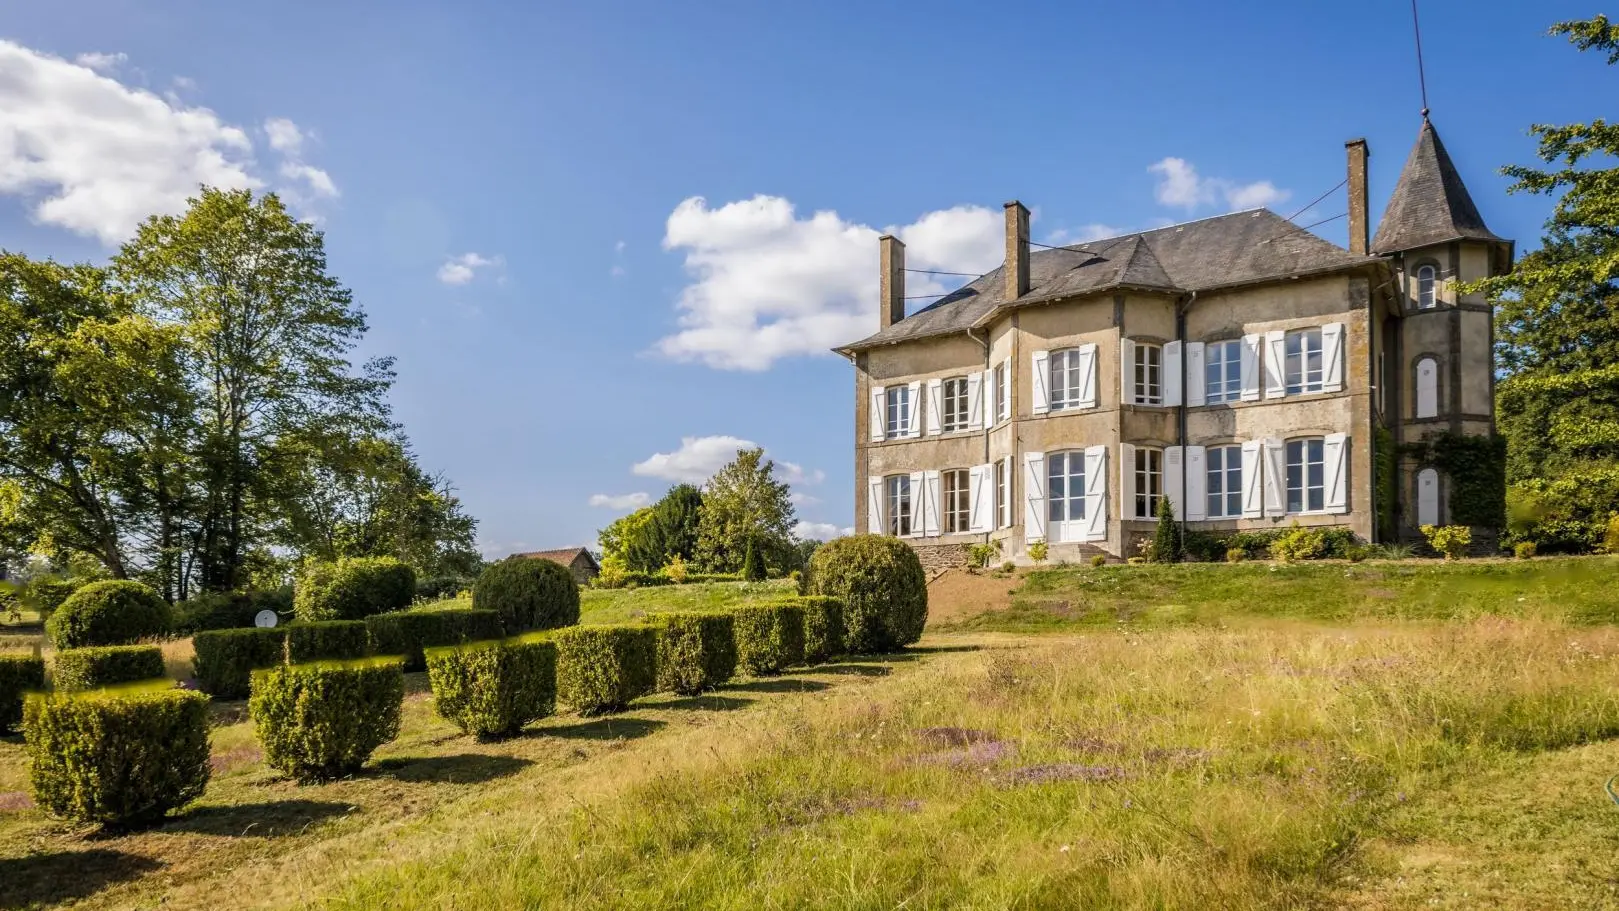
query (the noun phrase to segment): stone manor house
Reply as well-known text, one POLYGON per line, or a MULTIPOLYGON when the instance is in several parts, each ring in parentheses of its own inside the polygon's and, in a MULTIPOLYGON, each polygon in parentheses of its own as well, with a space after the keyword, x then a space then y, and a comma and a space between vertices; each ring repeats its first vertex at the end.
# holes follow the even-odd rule
POLYGON ((1374 496, 1374 446, 1398 445, 1443 432, 1486 436, 1494 431, 1491 309, 1482 296, 1459 294, 1457 284, 1510 269, 1515 249, 1488 229, 1427 117, 1373 238, 1369 236, 1366 141, 1348 142, 1349 250, 1341 248, 1263 208, 1093 242, 1031 252, 1028 210, 1019 202, 1006 203, 1004 265, 907 317, 903 243, 881 237, 880 331, 838 350, 856 366, 856 528, 910 539, 929 567, 959 563, 969 544, 999 540, 1005 559, 1023 559, 1029 543, 1046 541, 1052 561, 1097 553, 1130 557, 1153 531, 1158 504, 1166 498, 1185 527, 1220 532, 1304 525, 1346 525, 1364 540, 1411 539, 1421 524, 1447 524, 1449 480, 1433 467, 1400 458, 1395 499, 1380 524, 1374 496))

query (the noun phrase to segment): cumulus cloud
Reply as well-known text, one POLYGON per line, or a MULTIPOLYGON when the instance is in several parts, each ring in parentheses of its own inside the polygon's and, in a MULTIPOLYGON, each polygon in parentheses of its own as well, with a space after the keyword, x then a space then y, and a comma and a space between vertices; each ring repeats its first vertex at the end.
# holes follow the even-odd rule
POLYGON ((1181 208, 1191 211, 1216 204, 1222 200, 1234 210, 1253 208, 1270 205, 1286 200, 1291 195, 1289 191, 1279 189, 1271 181, 1258 181, 1244 184, 1223 178, 1201 176, 1193 164, 1183 158, 1167 157, 1147 167, 1148 171, 1159 177, 1154 191, 1156 200, 1162 205, 1181 208))
MULTIPOLYGON (((753 441, 726 435, 683 437, 679 448, 672 452, 657 453, 632 466, 631 472, 639 476, 655 477, 681 483, 702 484, 721 468, 735 458, 739 450, 759 448, 753 441)), ((772 458, 775 463, 778 477, 790 484, 818 484, 825 480, 824 471, 807 469, 803 465, 772 458)))
MULTIPOLYGON (((22 198, 35 221, 96 238, 109 246, 122 242, 151 214, 178 214, 202 184, 229 189, 261 189, 269 182, 259 168, 249 131, 226 122, 206 107, 189 105, 172 92, 165 97, 122 83, 112 76, 127 59, 120 53, 85 53, 71 61, 46 54, 0 39, 0 194, 22 198)), ((292 203, 337 195, 330 174, 282 151, 270 133, 271 148, 282 157, 281 177, 291 182, 282 189, 292 203)), ((284 123, 301 137, 294 124, 284 123)))
POLYGON ((645 492, 635 492, 621 495, 595 494, 589 498, 589 506, 606 508, 618 511, 629 511, 639 509, 648 505, 651 501, 650 495, 645 492))
POLYGON ((437 275, 439 281, 448 285, 464 285, 471 281, 479 270, 495 267, 502 263, 502 258, 498 256, 486 257, 475 252, 469 252, 458 256, 452 257, 439 268, 437 275))
MULTIPOLYGON (((864 337, 877 329, 878 229, 845 220, 833 210, 801 217, 786 198, 762 195, 713 208, 700 196, 682 201, 667 219, 664 248, 683 253, 690 282, 677 299, 679 330, 657 342, 656 350, 674 360, 699 362, 719 369, 764 370, 785 356, 828 353, 828 348, 864 337)), ((971 205, 927 213, 908 226, 886 228, 907 243, 907 264, 912 268, 978 273, 997 267, 1004 252, 1004 214, 971 205)), ((907 296, 934 294, 953 288, 931 277, 913 273, 907 277, 907 296)))
POLYGON ((1124 229, 1101 223, 1088 223, 1072 228, 1062 228, 1052 231, 1046 238, 1046 244, 1057 246, 1080 244, 1126 234, 1124 229))
POLYGON ((827 523, 800 521, 794 527, 792 531, 794 537, 800 540, 816 540, 825 541, 853 533, 851 529, 841 528, 832 523, 827 523))
POLYGON ((325 170, 307 164, 302 158, 307 134, 293 122, 284 118, 272 118, 265 121, 263 127, 270 147, 283 158, 278 173, 291 183, 281 189, 300 210, 309 211, 316 200, 334 198, 339 195, 335 182, 325 170))

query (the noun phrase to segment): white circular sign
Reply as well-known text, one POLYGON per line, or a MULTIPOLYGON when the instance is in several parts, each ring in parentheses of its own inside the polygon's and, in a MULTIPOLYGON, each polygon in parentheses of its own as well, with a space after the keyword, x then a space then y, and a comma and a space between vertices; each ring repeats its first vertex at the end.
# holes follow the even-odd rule
POLYGON ((262 628, 272 628, 276 626, 278 622, 278 615, 272 610, 267 609, 259 611, 255 618, 255 626, 262 628))

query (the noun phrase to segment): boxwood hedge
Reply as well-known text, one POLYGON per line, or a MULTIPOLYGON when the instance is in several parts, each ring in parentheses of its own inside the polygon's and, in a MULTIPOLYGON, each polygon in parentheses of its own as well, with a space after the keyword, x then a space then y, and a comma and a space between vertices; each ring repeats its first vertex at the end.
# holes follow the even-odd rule
POLYGON ((26 693, 43 690, 45 681, 45 666, 42 658, 28 653, 0 653, 0 733, 6 733, 15 729, 22 719, 23 700, 26 693))
POLYGON ((294 609, 299 619, 309 622, 331 620, 361 620, 371 615, 404 609, 412 603, 416 589, 415 572, 409 565, 390 557, 368 557, 364 558, 344 558, 334 562, 313 562, 307 565, 297 581, 294 598, 294 609))
POLYGON ((162 684, 138 685, 71 693, 40 693, 26 697, 24 727, 31 764, 30 776, 35 803, 51 814, 78 822, 129 825, 153 821, 202 795, 210 775, 207 696, 162 684))
POLYGON ((810 595, 796 599, 804 612, 804 660, 806 664, 818 664, 843 653, 845 647, 844 640, 843 605, 837 598, 810 595))
POLYGON ((326 780, 351 774, 363 766, 377 747, 394 739, 399 733, 405 681, 398 658, 373 658, 354 661, 283 665, 253 671, 249 709, 267 764, 300 782, 326 780))
POLYGON ((655 615, 650 621, 658 630, 657 669, 657 690, 692 695, 715 688, 734 676, 737 664, 737 654, 733 633, 733 616, 722 611, 692 611, 655 615))
POLYGON ((194 658, 194 674, 199 686, 208 693, 222 699, 242 699, 249 695, 251 671, 283 663, 286 634, 286 628, 241 628, 203 631, 193 636, 194 658))
POLYGON ((124 644, 170 632, 172 617, 169 605, 147 586, 129 580, 105 580, 84 585, 72 593, 51 615, 47 623, 47 632, 53 644, 60 649, 124 644))
POLYGON ((842 601, 847 650, 856 654, 889 652, 919 640, 927 617, 926 577, 915 551, 901 540, 887 536, 866 534, 839 538, 820 546, 810 560, 808 594, 834 597, 842 601))
POLYGON ((652 692, 656 684, 657 629, 647 624, 573 626, 551 635, 558 648, 557 698, 583 715, 597 715, 622 710, 634 699, 652 692))
POLYGON ((498 638, 502 633, 501 617, 493 611, 462 608, 443 608, 427 610, 402 611, 376 615, 366 619, 373 654, 403 656, 405 671, 420 671, 426 668, 423 652, 425 648, 498 638))
POLYGON ((778 673, 785 668, 804 663, 804 609, 795 600, 745 605, 734 610, 733 621, 739 671, 750 676, 760 676, 778 673))
POLYGON ((53 684, 56 689, 66 691, 85 690, 138 681, 154 680, 165 676, 165 665, 161 649, 155 645, 125 645, 65 649, 56 653, 53 663, 53 684))
POLYGON ((347 660, 365 657, 370 646, 367 622, 356 620, 332 620, 307 623, 295 623, 285 628, 286 660, 290 663, 303 663, 321 660, 347 660))
POLYGON ((568 569, 548 559, 514 556, 488 566, 479 577, 473 589, 473 608, 498 611, 507 634, 536 629, 554 629, 578 624, 580 614, 580 598, 577 584, 568 569))
POLYGON ((438 714, 480 739, 495 739, 514 735, 530 722, 555 712, 557 645, 543 637, 525 637, 432 648, 425 651, 428 674, 438 714))

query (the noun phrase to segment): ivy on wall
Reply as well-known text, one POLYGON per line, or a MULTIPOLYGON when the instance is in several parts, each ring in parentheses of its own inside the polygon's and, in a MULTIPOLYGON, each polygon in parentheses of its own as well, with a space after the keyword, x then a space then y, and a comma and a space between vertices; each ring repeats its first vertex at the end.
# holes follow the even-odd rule
POLYGON ((1401 447, 1401 453, 1441 472, 1449 479, 1451 521, 1455 524, 1500 530, 1506 525, 1506 442, 1501 436, 1477 436, 1446 432, 1401 447))
POLYGON ((1374 431, 1373 446, 1374 502, 1377 539, 1381 541, 1390 541, 1396 537, 1396 523, 1398 504, 1398 465, 1399 453, 1392 434, 1386 427, 1379 426, 1374 431))

